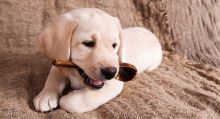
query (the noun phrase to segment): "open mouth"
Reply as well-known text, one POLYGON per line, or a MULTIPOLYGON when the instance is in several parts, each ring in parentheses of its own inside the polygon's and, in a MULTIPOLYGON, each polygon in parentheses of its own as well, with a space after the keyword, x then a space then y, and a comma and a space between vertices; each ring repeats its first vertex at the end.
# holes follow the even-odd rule
MULTIPOLYGON (((99 89, 103 87, 104 85, 104 81, 100 80, 95 80, 89 77, 80 67, 73 63, 74 62, 61 60, 56 59, 51 63, 55 66, 64 67, 77 69, 81 77, 84 79, 84 83, 88 86, 95 89, 99 89)), ((118 74, 115 78, 117 80, 119 80, 125 82, 132 80, 136 74, 137 73, 137 69, 132 64, 126 63, 120 63, 120 66, 118 74)))
POLYGON ((85 84, 90 87, 94 89, 99 89, 103 87, 104 85, 104 81, 100 80, 95 80, 89 77, 82 69, 78 69, 78 71, 80 75, 84 80, 84 84, 85 84))

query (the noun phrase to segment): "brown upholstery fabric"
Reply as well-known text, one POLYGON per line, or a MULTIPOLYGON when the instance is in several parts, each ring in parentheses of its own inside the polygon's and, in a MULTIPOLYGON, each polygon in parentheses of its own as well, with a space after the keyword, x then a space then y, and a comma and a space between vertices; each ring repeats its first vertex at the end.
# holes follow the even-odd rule
POLYGON ((71 114, 64 111, 59 108, 48 113, 40 113, 35 111, 32 103, 33 97, 37 95, 42 88, 45 82, 47 74, 49 73, 50 63, 42 57, 38 56, 9 54, 2 53, 0 61, 1 66, 0 71, 0 119, 7 119, 11 118, 16 119, 26 118, 33 119, 50 118, 61 119, 65 118, 69 119, 84 118, 102 118, 107 119, 118 118, 123 119, 128 118, 132 119, 153 118, 182 118, 193 118, 197 119, 206 118, 220 118, 219 114, 220 108, 220 70, 213 68, 209 66, 195 63, 193 63, 177 55, 164 52, 164 57, 162 65, 156 70, 150 73, 145 72, 136 76, 136 78, 126 84, 122 94, 115 98, 111 101, 96 110, 82 114, 75 113, 71 114))

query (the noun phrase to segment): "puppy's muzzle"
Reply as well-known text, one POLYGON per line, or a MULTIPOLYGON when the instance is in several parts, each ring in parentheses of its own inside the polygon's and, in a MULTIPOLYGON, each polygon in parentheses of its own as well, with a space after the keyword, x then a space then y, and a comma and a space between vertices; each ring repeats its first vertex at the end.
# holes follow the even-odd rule
POLYGON ((105 79, 109 80, 115 77, 115 76, 117 72, 117 68, 113 67, 106 67, 108 68, 103 68, 101 69, 101 73, 105 78, 105 79))
MULTIPOLYGON (((132 80, 137 73, 137 71, 136 67, 131 64, 127 63, 120 63, 119 72, 117 76, 115 78, 115 79, 125 82, 132 80)), ((77 69, 80 73, 81 71, 81 74, 85 72, 79 67, 77 65, 70 61, 60 60, 57 59, 53 61, 52 64, 59 67, 65 67, 77 69)), ((115 76, 117 71, 117 69, 114 69, 112 67, 111 71, 109 70, 111 69, 108 69, 109 71, 107 71, 108 76, 109 74, 111 75, 108 78, 112 79, 110 77, 114 77, 114 74, 115 76), (115 70, 116 70, 115 72, 114 70, 115 70), (110 73, 108 72, 110 72, 112 72, 110 73)), ((81 77, 83 77, 82 75, 81 77)))

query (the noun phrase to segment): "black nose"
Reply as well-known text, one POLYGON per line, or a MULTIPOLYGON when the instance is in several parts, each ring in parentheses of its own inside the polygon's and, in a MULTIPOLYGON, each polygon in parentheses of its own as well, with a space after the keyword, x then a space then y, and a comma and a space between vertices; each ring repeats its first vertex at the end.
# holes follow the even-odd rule
POLYGON ((117 71, 118 70, 114 67, 109 67, 101 69, 101 72, 103 76, 107 79, 111 79, 116 75, 117 71))

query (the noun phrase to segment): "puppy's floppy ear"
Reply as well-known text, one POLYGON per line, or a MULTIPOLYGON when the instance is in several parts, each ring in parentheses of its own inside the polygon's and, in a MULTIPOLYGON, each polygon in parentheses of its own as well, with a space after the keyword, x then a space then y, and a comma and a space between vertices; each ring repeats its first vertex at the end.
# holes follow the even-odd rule
POLYGON ((74 31, 77 26, 78 22, 77 20, 73 19, 69 16, 65 15, 62 15, 50 23, 48 25, 41 34, 38 40, 39 40, 39 43, 41 51, 44 54, 51 60, 59 59, 64 60, 68 60, 70 56, 70 45, 72 36, 74 31))

